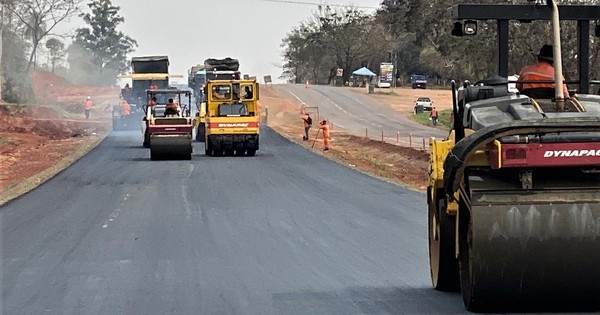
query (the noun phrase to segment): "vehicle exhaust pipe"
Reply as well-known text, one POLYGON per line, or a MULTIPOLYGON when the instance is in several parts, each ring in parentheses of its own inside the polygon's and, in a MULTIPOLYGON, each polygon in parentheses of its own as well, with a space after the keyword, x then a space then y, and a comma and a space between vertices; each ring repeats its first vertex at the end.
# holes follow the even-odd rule
POLYGON ((563 89, 562 59, 561 50, 560 27, 559 13, 557 4, 555 0, 547 0, 547 4, 552 10, 552 18, 553 40, 554 69, 555 93, 556 110, 563 113, 565 105, 565 97, 563 89))

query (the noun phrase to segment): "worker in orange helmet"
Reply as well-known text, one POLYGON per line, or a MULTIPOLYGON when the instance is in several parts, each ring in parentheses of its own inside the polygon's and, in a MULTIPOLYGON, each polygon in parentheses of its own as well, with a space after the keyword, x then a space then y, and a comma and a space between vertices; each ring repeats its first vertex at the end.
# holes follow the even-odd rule
POLYGON ((157 85, 153 84, 151 84, 149 89, 153 91, 159 90, 158 89, 157 85))
POLYGON ((131 107, 127 100, 123 100, 121 104, 121 116, 125 118, 126 117, 128 117, 131 113, 131 107))
POLYGON ((328 151, 329 149, 330 133, 329 129, 330 130, 329 126, 326 120, 324 120, 320 122, 320 128, 323 132, 324 146, 325 146, 324 151, 328 151))
POLYGON ((90 113, 92 107, 92 103, 91 98, 89 95, 86 99, 86 101, 84 103, 84 110, 86 119, 89 119, 90 113))

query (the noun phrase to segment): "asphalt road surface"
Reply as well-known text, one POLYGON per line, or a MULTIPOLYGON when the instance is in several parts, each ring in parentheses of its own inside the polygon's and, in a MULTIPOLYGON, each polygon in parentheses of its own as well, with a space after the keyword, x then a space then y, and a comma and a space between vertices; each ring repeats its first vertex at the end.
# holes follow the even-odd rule
POLYGON ((369 131, 369 136, 380 138, 382 129, 384 133, 384 137, 395 138, 398 131, 405 138, 411 133, 416 137, 428 139, 430 137, 442 138, 448 135, 446 131, 422 125, 406 117, 404 113, 400 113, 381 101, 362 93, 357 93, 345 88, 315 85, 305 89, 304 85, 284 84, 275 86, 284 92, 280 94, 298 104, 305 103, 309 106, 317 106, 321 119, 333 120, 334 128, 342 128, 352 133, 364 135, 367 127, 369 131))
POLYGON ((311 153, 264 128, 260 150, 255 157, 205 157, 202 144, 195 143, 193 161, 149 161, 149 149, 142 148, 139 132, 114 132, 99 147, 54 178, 28 194, 0 208, 2 261, 2 314, 418 314, 465 313, 460 295, 439 293, 431 288, 428 268, 426 206, 425 196, 367 176, 311 153))

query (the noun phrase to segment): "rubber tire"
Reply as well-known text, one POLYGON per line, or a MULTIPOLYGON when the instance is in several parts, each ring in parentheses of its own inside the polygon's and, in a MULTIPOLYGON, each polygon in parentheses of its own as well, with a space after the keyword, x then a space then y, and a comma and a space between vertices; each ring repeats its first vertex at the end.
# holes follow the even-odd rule
POLYGON ((150 146, 150 139, 149 134, 146 130, 144 137, 143 147, 144 145, 144 147, 149 148, 150 146))
POLYGON ((481 304, 476 302, 476 297, 473 291, 473 280, 471 275, 472 257, 471 258, 472 252, 469 240, 472 238, 472 225, 470 213, 467 207, 461 203, 459 207, 458 230, 459 228, 459 263, 460 273, 461 289, 464 305, 467 310, 471 312, 477 312, 483 308, 481 304))
POLYGON ((213 152, 212 145, 211 146, 210 142, 205 142, 205 155, 208 156, 213 156, 213 152))
POLYGON ((256 149, 247 149, 246 154, 248 156, 255 156, 256 152, 256 149))
POLYGON ((235 151, 235 155, 238 156, 244 156, 246 154, 246 150, 242 149, 238 149, 235 151))
POLYGON ((206 138, 205 133, 205 123, 201 123, 197 126, 196 131, 196 141, 201 142, 205 142, 206 138))
POLYGON ((455 257, 455 237, 456 221, 454 216, 449 216, 443 208, 445 195, 443 189, 438 189, 428 188, 428 235, 430 270, 432 284, 435 290, 446 292, 460 292, 460 282, 458 261, 455 257), (437 241, 434 235, 434 225, 437 225, 437 241))

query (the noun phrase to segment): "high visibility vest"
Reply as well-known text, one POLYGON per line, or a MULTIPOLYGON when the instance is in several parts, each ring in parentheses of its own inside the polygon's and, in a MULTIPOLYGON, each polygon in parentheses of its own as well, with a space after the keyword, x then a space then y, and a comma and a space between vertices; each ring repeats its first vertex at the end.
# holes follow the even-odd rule
MULTIPOLYGON (((522 69, 519 75, 519 81, 554 81, 554 67, 550 64, 546 62, 539 62, 534 65, 526 66, 522 69)), ((554 83, 517 83, 516 87, 521 91, 528 89, 539 88, 548 88, 552 89, 556 87, 554 83)), ((567 97, 569 96, 568 90, 566 84, 563 84, 563 88, 564 96, 567 97)))
POLYGON ((121 115, 124 116, 129 116, 131 113, 131 108, 128 102, 127 101, 123 101, 121 105, 121 115))
POLYGON ((329 139, 330 137, 329 125, 327 124, 323 125, 321 125, 320 128, 321 129, 323 130, 323 136, 325 139, 329 139))
POLYGON ((171 109, 178 110, 179 106, 178 107, 178 103, 167 103, 166 105, 166 109, 171 109))

